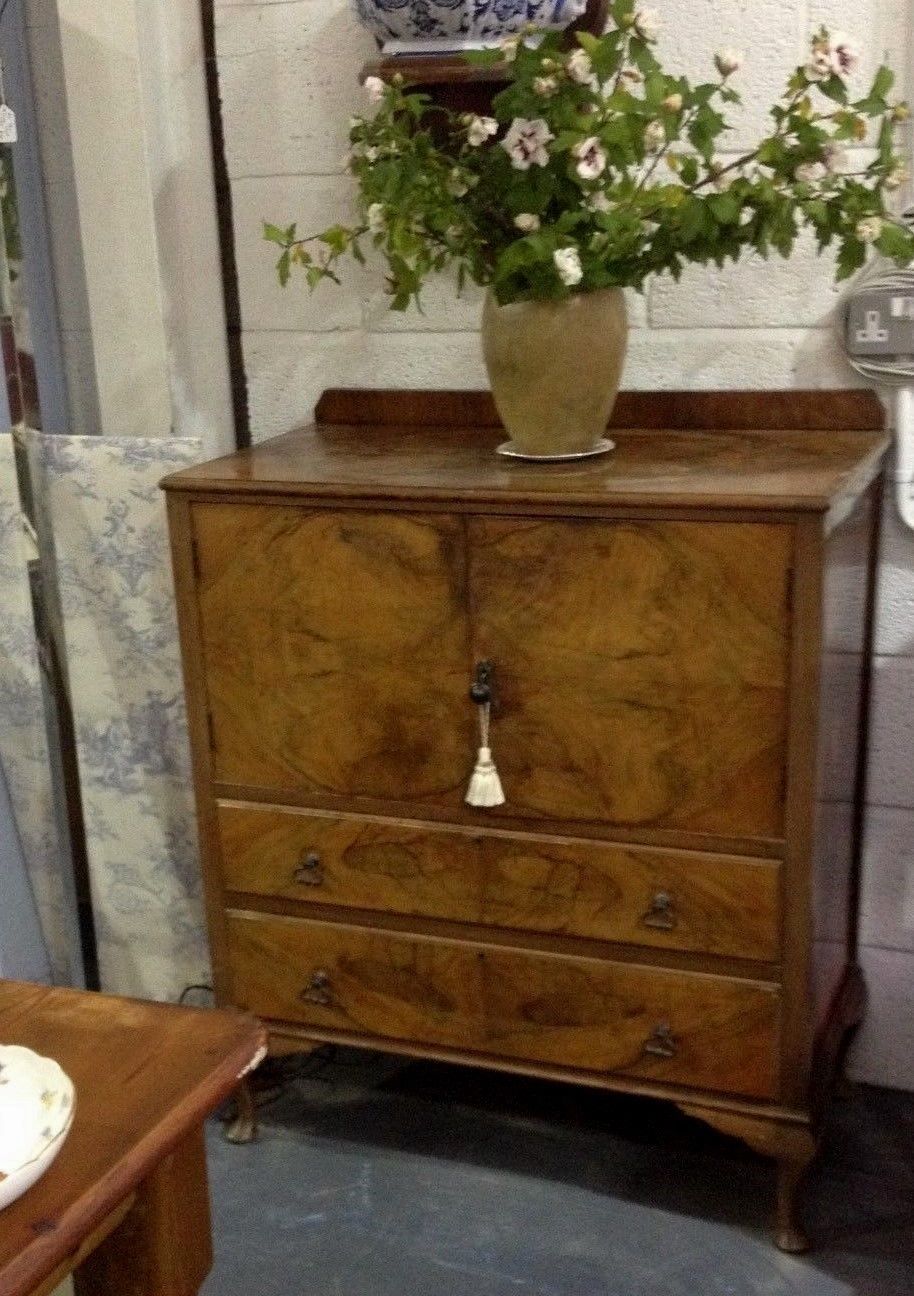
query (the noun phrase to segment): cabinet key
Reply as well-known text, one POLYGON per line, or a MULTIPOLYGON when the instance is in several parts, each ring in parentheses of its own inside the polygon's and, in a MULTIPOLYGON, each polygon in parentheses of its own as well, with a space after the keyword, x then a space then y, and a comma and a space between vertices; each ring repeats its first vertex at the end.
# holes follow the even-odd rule
POLYGON ((301 991, 299 998, 304 1002, 327 1007, 331 1002, 331 981, 329 973, 321 968, 312 973, 309 983, 305 989, 301 991))

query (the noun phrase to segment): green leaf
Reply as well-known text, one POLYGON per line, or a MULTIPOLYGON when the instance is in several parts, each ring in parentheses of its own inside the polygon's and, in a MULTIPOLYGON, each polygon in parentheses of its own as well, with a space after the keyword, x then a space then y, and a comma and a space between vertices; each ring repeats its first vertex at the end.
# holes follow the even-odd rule
POLYGON ((842 79, 837 75, 834 75, 819 84, 819 89, 830 99, 842 105, 848 103, 848 95, 846 86, 842 79))
POLYGON ((854 236, 850 236, 844 240, 839 253, 837 263, 837 279, 841 281, 848 278, 864 265, 867 253, 865 244, 854 236))
POLYGON ((286 249, 280 257, 277 263, 277 271, 280 284, 283 288, 288 284, 290 276, 291 256, 289 249, 286 249))
POLYGON ((263 225, 263 238, 268 241, 275 243, 284 248, 289 242, 294 241, 296 229, 294 225, 285 230, 264 220, 263 225))
POLYGON ((739 201, 730 191, 713 196, 709 201, 709 205, 713 214, 717 221, 724 225, 734 224, 740 217, 741 205, 739 201))
POLYGON ((889 67, 882 65, 877 71, 870 94, 874 98, 885 99, 891 91, 895 83, 896 78, 894 73, 889 67))
POLYGON ((876 244, 878 250, 886 256, 904 264, 909 264, 914 257, 914 234, 891 222, 887 222, 876 244))

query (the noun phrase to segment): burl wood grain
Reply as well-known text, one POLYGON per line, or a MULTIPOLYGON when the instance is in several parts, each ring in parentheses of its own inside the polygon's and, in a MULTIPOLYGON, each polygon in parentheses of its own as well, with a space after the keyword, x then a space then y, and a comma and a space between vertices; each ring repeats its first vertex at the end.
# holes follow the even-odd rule
POLYGON ((451 517, 310 511, 290 507, 205 504, 193 508, 199 570, 198 596, 206 681, 213 729, 215 778, 229 782, 284 787, 326 794, 459 802, 472 763, 474 714, 467 697, 469 664, 465 610, 465 561, 460 522, 451 517))
POLYGON ((470 584, 475 654, 494 662, 497 692, 491 740, 511 814, 602 821, 610 824, 652 826, 745 836, 778 837, 782 831, 788 651, 788 586, 791 546, 790 528, 777 525, 679 522, 590 524, 585 522, 478 517, 470 521, 470 584))
POLYGON ((565 838, 439 828, 429 825, 254 807, 220 806, 218 813, 225 885, 231 891, 306 904, 321 904, 511 929, 769 961, 777 958, 779 943, 779 867, 776 862, 597 843, 565 838), (657 897, 669 897, 670 929, 658 925, 657 897))
POLYGON ((236 1000, 264 1017, 397 1040, 408 1040, 521 1060, 541 1062, 761 1098, 777 1095, 779 995, 772 985, 581 958, 558 957, 420 937, 413 938, 339 925, 234 912, 229 914, 229 948, 236 1000), (668 1028, 674 1044, 673 1057, 655 1056, 646 1049, 656 1031, 668 1028))

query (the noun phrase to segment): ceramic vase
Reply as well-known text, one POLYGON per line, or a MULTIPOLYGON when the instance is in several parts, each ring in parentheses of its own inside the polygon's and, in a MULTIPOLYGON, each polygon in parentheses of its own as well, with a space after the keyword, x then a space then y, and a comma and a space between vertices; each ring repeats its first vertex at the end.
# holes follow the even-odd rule
POLYGON ((619 390, 627 350, 628 326, 624 290, 610 288, 552 301, 526 301, 500 306, 490 291, 483 309, 482 339, 484 356, 495 404, 516 451, 541 457, 589 453, 606 434, 606 426, 619 390))
POLYGON ((429 40, 444 39, 493 40, 518 31, 529 23, 542 28, 563 29, 583 14, 587 0, 353 0, 359 21, 380 40, 429 40))

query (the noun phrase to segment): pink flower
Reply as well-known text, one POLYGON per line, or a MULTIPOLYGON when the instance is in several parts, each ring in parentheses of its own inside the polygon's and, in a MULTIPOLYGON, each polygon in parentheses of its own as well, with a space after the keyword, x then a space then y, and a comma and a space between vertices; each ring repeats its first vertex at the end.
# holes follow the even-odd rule
POLYGON ((515 118, 500 146, 509 154, 513 168, 520 170, 528 170, 534 165, 545 167, 550 159, 546 145, 555 138, 544 119, 533 119, 515 118))
POLYGON ((602 174, 607 164, 607 155, 597 136, 592 136, 575 145, 572 150, 573 156, 577 159, 576 170, 580 178, 584 180, 593 180, 602 174))
POLYGON ((837 33, 831 39, 830 59, 832 71, 843 80, 853 74, 859 64, 860 58, 859 48, 845 33, 837 33))

